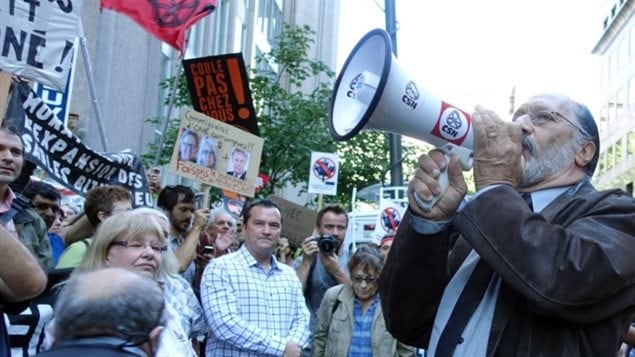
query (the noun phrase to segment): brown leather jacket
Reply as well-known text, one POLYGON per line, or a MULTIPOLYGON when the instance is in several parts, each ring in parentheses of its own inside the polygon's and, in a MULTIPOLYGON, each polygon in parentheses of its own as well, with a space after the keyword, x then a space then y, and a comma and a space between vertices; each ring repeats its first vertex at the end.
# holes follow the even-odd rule
POLYGON ((380 278, 380 290, 387 327, 391 334, 408 345, 427 348, 437 308, 446 285, 473 247, 503 280, 498 299, 487 349, 487 356, 615 356, 622 338, 635 314, 635 199, 618 190, 598 192, 587 182, 583 182, 558 197, 540 213, 532 213, 517 192, 512 187, 502 186, 485 192, 467 206, 456 216, 448 229, 433 235, 421 235, 411 227, 409 213, 403 220, 380 278))

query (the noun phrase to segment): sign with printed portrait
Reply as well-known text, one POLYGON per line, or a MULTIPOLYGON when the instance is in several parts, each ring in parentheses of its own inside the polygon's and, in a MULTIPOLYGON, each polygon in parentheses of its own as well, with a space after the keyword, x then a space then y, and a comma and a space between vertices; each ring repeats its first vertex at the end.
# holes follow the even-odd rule
POLYGON ((179 133, 170 164, 171 171, 178 175, 209 185, 224 189, 250 197, 254 196, 263 144, 263 139, 259 137, 210 117, 187 107, 182 113, 179 133))

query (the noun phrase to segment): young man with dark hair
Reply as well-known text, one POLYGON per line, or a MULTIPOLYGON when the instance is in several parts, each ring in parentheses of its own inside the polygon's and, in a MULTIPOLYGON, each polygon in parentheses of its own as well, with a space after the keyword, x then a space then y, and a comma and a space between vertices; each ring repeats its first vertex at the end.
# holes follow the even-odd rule
POLYGON ((317 236, 312 236, 305 238, 302 244, 303 255, 297 259, 295 263, 296 272, 302 284, 307 303, 311 312, 311 324, 312 330, 315 323, 316 314, 319 308, 326 290, 333 286, 340 284, 345 284, 349 282, 347 266, 349 256, 348 251, 344 244, 348 225, 348 218, 347 213, 342 207, 334 205, 325 207, 318 212, 315 229, 317 236), (320 249, 319 239, 335 239, 334 249, 330 252, 320 249))
MULTIPOLYGON (((21 172, 23 164, 23 144, 16 131, 6 127, 0 127, 0 311, 16 316, 29 305, 29 301, 24 301, 40 294, 45 287, 47 278, 42 268, 51 268, 51 256, 45 224, 38 214, 28 207, 28 201, 22 197, 18 198, 8 185, 17 179, 21 172)), ((0 355, 10 355, 9 335, 4 323, 4 316, 0 316, 0 355)))
POLYGON ((194 199, 195 195, 192 189, 188 187, 180 185, 164 187, 159 194, 157 201, 157 206, 163 210, 170 220, 170 229, 169 244, 177 259, 179 264, 179 271, 188 282, 192 284, 195 278, 196 267, 194 261, 197 254, 197 249, 201 232, 208 220, 209 212, 208 208, 195 209, 194 204, 194 199))
POLYGON ((63 238, 59 234, 50 232, 51 228, 58 217, 63 214, 60 207, 61 195, 53 186, 45 182, 39 181, 32 181, 24 188, 23 195, 30 200, 30 205, 39 215, 45 222, 47 230, 49 230, 48 235, 51 251, 53 264, 57 264, 60 256, 64 250, 65 246, 63 238))
POLYGON ((38 259, 41 266, 45 269, 52 267, 51 254, 46 225, 37 213, 29 208, 28 200, 18 197, 8 185, 19 177, 24 162, 22 141, 15 130, 3 126, 0 131, 0 222, 13 236, 18 238, 38 259))
MULTIPOLYGON (((132 199, 130 191, 122 186, 108 185, 102 185, 94 188, 88 191, 86 195, 84 204, 85 218, 95 230, 101 222, 112 215, 132 209, 132 199)), ((93 238, 87 237, 68 246, 61 255, 56 268, 70 268, 78 266, 87 250, 93 238)))

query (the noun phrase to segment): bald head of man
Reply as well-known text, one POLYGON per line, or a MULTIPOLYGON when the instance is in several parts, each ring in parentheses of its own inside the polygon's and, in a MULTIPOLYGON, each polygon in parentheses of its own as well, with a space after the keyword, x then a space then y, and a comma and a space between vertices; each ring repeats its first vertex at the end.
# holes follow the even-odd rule
POLYGON ((157 282, 132 271, 116 268, 107 268, 90 272, 73 275, 66 283, 56 302, 54 335, 56 344, 79 339, 100 336, 111 336, 128 342, 130 346, 137 346, 150 356, 158 345, 160 334, 165 324, 163 292, 157 282))

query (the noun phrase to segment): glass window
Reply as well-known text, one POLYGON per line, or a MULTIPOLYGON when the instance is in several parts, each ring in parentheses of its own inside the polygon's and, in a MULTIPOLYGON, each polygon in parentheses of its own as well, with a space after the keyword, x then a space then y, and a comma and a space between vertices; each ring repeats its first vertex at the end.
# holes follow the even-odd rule
POLYGON ((623 157, 622 156, 622 139, 620 139, 616 142, 615 147, 615 166, 618 166, 622 164, 623 157))
POLYGON ((617 93, 616 95, 616 99, 615 106, 616 110, 615 112, 618 119, 618 121, 621 116, 624 108, 625 99, 626 95, 625 90, 624 88, 620 88, 617 93))
POLYGON ((627 135, 627 156, 635 156, 635 130, 630 130, 627 135))
POLYGON ((635 109, 635 77, 632 77, 628 82, 628 107, 631 108, 635 109))
POLYGON ((227 47, 227 40, 229 36, 227 34, 229 23, 229 13, 230 7, 229 0, 222 0, 217 2, 217 7, 214 12, 214 30, 213 51, 214 54, 222 54, 228 52, 227 47))
POLYGON ((598 165, 598 175, 602 176, 605 172, 606 153, 607 152, 602 152, 600 155, 598 165))
POLYGON ((615 106, 616 101, 615 97, 611 97, 613 98, 610 98, 608 103, 607 120, 607 125, 610 126, 614 122, 615 116, 615 110, 616 104, 615 106))

